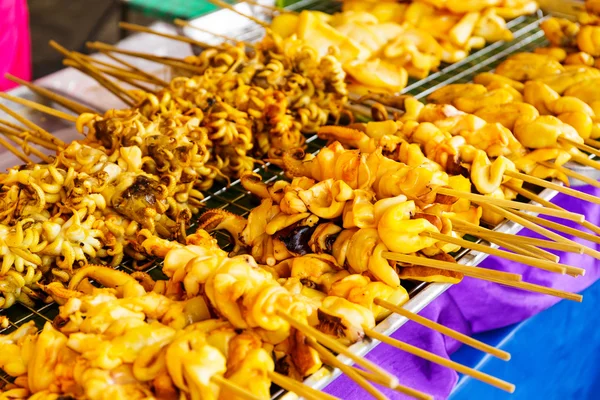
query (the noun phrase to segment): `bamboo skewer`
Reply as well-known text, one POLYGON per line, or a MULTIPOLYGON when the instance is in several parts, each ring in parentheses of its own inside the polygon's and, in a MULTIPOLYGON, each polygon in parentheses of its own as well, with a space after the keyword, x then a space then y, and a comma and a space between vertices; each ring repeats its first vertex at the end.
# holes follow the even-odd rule
POLYGON ((241 387, 227 379, 219 375, 213 375, 209 379, 218 385, 223 389, 225 389, 231 392, 237 396, 245 400, 265 400, 258 397, 251 393, 247 390, 241 387))
POLYGON ((89 48, 100 51, 104 53, 111 52, 125 55, 145 59, 157 63, 167 65, 174 68, 178 68, 197 73, 204 73, 201 68, 188 64, 181 60, 155 56, 150 54, 133 51, 122 49, 100 42, 89 42, 85 45, 89 48))
POLYGON ((166 33, 157 31, 147 27, 140 25, 124 22, 119 22, 119 26, 120 28, 136 32, 139 32, 151 34, 186 43, 200 47, 206 49, 215 47, 205 43, 201 42, 185 36, 166 33))
POLYGON ((83 58, 78 56, 74 53, 66 49, 55 41, 51 40, 48 44, 55 49, 68 59, 70 59, 80 64, 77 68, 91 77, 114 94, 126 104, 133 108, 137 99, 120 86, 104 77, 101 72, 90 63, 86 62, 83 58))
MULTIPOLYGON (((307 337, 307 343, 316 350, 319 355, 324 362, 329 365, 340 370, 376 399, 381 400, 388 400, 388 397, 383 394, 370 383, 366 379, 373 380, 373 378, 366 378, 361 372, 361 370, 353 368, 350 366, 343 363, 324 347, 311 337, 307 337)), ((384 382, 379 381, 380 377, 374 373, 372 377, 377 377, 375 382, 385 384, 384 382)), ((397 384, 396 388, 402 387, 402 385, 397 384)), ((424 397, 415 397, 419 399, 424 397)))
POLYGON ((136 73, 147 78, 152 81, 156 84, 165 87, 169 86, 169 83, 163 80, 158 77, 147 72, 139 68, 134 65, 129 63, 121 58, 109 53, 103 52, 102 54, 111 59, 130 69, 131 71, 136 73))
POLYGON ((563 243, 559 242, 513 235, 494 231, 485 228, 457 218, 450 218, 453 224, 453 228, 456 225, 457 230, 469 233, 475 233, 475 235, 482 235, 491 238, 499 238, 502 240, 524 244, 556 250, 569 252, 573 252, 581 254, 583 253, 583 246, 579 244, 563 243))
POLYGON ((312 388, 284 375, 274 372, 269 371, 268 376, 270 380, 287 391, 292 392, 308 400, 339 400, 339 398, 317 390, 312 388))
POLYGON ((578 163, 587 166, 600 170, 600 162, 593 160, 590 159, 585 156, 578 154, 574 154, 576 155, 572 155, 572 159, 578 163))
POLYGON ((382 334, 364 326, 363 329, 365 334, 377 340, 416 356, 472 377, 493 386, 513 394, 515 389, 515 385, 471 368, 451 360, 447 359, 435 354, 382 334))
POLYGON ((563 173, 568 176, 579 180, 593 186, 600 188, 600 183, 594 179, 564 167, 556 164, 543 161, 540 161, 537 163, 547 168, 555 169, 563 173))
MULTIPOLYGON (((455 231, 464 233, 479 237, 491 243, 495 243, 497 245, 515 253, 544 260, 548 260, 556 263, 560 262, 560 257, 554 254, 529 244, 516 244, 512 241, 507 241, 494 237, 487 236, 483 233, 464 227, 453 226, 455 231)), ((556 243, 555 241, 550 243, 556 243)))
MULTIPOLYGON (((569 188, 538 178, 530 176, 525 174, 507 170, 504 175, 530 183, 539 186, 557 191, 571 196, 580 199, 596 204, 600 204, 600 198, 569 188)), ((576 222, 582 222, 581 220, 576 222)))
MULTIPOLYGON (((121 81, 130 85, 138 88, 146 92, 152 92, 153 90, 138 83, 134 81, 135 78, 128 76, 122 72, 117 70, 112 70, 105 68, 97 67, 98 71, 102 73, 116 78, 121 81)), ((64 60, 62 64, 75 68, 79 68, 80 64, 72 60, 64 60)))
POLYGON ((498 349, 445 326, 409 311, 399 306, 382 299, 375 298, 374 303, 388 310, 426 327, 435 331, 443 334, 465 344, 506 361, 510 360, 511 356, 508 352, 498 349))
MULTIPOLYGON (((563 208, 542 198, 539 196, 531 192, 526 189, 519 187, 514 187, 510 186, 511 190, 515 191, 519 194, 531 200, 550 208, 563 209, 563 208)), ((590 230, 600 236, 600 227, 597 226, 586 220, 580 224, 582 226, 590 230)))
POLYGON ((4 138, 0 137, 0 145, 7 149, 8 150, 16 156, 23 161, 28 164, 33 164, 33 161, 26 155, 20 151, 7 141, 4 138))
POLYGON ((49 157, 37 149, 33 147, 29 147, 25 141, 21 139, 17 136, 4 132, 0 128, 0 133, 6 136, 22 148, 25 154, 31 153, 35 155, 43 161, 49 164, 54 161, 49 157))
POLYGON ((524 245, 518 246, 500 239, 495 239, 485 238, 482 234, 482 238, 498 245, 499 246, 504 248, 515 253, 520 254, 531 257, 556 262, 560 262, 560 257, 554 254, 549 252, 530 245, 524 245))
POLYGON ((77 117, 52 108, 26 99, 13 96, 9 94, 0 92, 0 97, 36 110, 65 120, 71 122, 77 122, 77 117))
POLYGON ((514 213, 535 223, 542 226, 546 226, 548 228, 586 240, 590 241, 597 244, 600 244, 600 237, 590 234, 586 232, 582 232, 576 229, 569 227, 541 218, 520 212, 515 210, 514 213))
POLYGON ((247 18, 252 21, 256 23, 264 28, 268 28, 269 26, 267 23, 253 16, 249 15, 247 15, 239 11, 233 6, 221 0, 207 0, 211 3, 219 7, 227 9, 237 14, 247 18))
MULTIPOLYGON (((499 207, 492 205, 488 206, 493 209, 493 211, 503 216, 507 219, 509 219, 541 235, 558 242, 569 243, 574 244, 575 242, 540 226, 527 219, 499 207)), ((597 259, 600 259, 600 252, 583 245, 579 245, 583 248, 584 253, 589 255, 597 259)))
MULTIPOLYGON (((433 400, 433 396, 428 394, 406 386, 400 384, 396 387, 390 389, 417 399, 433 400)), ((356 368, 350 367, 355 371, 361 376, 365 378, 371 382, 376 383, 381 385, 385 385, 378 376, 363 370, 356 368)))
POLYGON ((13 118, 21 123, 31 129, 33 134, 60 147, 66 147, 65 143, 34 123, 23 117, 0 103, 0 109, 9 115, 13 118))
POLYGON ((96 67, 101 71, 107 68, 111 71, 119 74, 125 77, 132 79, 137 80, 148 83, 155 84, 154 80, 138 73, 125 68, 120 67, 114 64, 109 63, 87 55, 81 53, 75 52, 76 55, 91 63, 96 64, 100 67, 96 67))
POLYGON ((586 138, 588 139, 584 139, 584 143, 588 145, 596 148, 600 148, 600 141, 594 140, 595 139, 586 138))
POLYGON ((382 255, 386 259, 414 265, 418 265, 461 273, 464 275, 485 280, 489 277, 493 277, 497 279, 501 279, 515 281, 520 281, 522 277, 518 274, 492 270, 479 267, 466 266, 461 264, 437 260, 424 257, 420 257, 392 252, 383 252, 382 255))
POLYGON ((422 234, 444 242, 455 244, 464 248, 473 250, 504 258, 508 260, 519 262, 531 266, 547 271, 563 274, 570 273, 580 275, 584 274, 585 270, 571 266, 538 259, 508 252, 484 245, 476 243, 470 242, 466 240, 434 232, 425 232, 422 234))
POLYGON ((192 24, 187 21, 178 18, 174 20, 175 25, 182 27, 188 27, 195 30, 205 33, 230 41, 234 43, 242 43, 247 46, 251 48, 256 48, 256 46, 250 43, 245 41, 241 41, 231 37, 224 35, 212 32, 208 30, 192 24))
POLYGON ((133 97, 123 88, 116 85, 116 83, 105 78, 101 72, 93 71, 80 63, 70 63, 65 60, 64 65, 69 66, 69 65, 78 70, 86 74, 95 80, 112 93, 116 96, 122 101, 130 107, 134 107, 133 97))
MULTIPOLYGON (((26 130, 20 129, 17 131, 1 126, 0 127, 0 133, 8 135, 22 139, 26 142, 32 142, 50 150, 57 150, 58 148, 57 146, 36 136, 32 134, 26 130)), ((4 121, 0 119, 0 123, 1 125, 4 121)))
POLYGON ((63 96, 59 95, 55 93, 50 90, 40 86, 23 80, 10 74, 6 74, 5 77, 10 80, 14 82, 27 87, 27 88, 43 97, 55 102, 72 111, 77 114, 90 113, 96 113, 96 111, 82 105, 63 96))
POLYGON ((598 156, 600 156, 600 150, 597 149, 586 144, 582 144, 574 141, 570 139, 563 137, 559 137, 558 140, 560 142, 566 143, 573 146, 582 151, 598 156))
POLYGON ((24 126, 20 126, 11 122, 7 120, 0 119, 0 124, 4 125, 14 130, 19 132, 23 132, 27 130, 28 129, 24 126))
POLYGON ((251 0, 243 0, 243 2, 256 6, 260 7, 264 9, 276 12, 282 13, 286 13, 297 14, 296 12, 284 9, 284 8, 258 3, 257 1, 251 0))
POLYGON ((585 217, 581 214, 574 213, 566 211, 546 208, 526 203, 501 199, 496 199, 491 197, 465 192, 459 191, 444 187, 437 188, 437 193, 450 196, 467 199, 467 200, 475 202, 484 202, 487 204, 493 204, 505 208, 517 209, 539 213, 578 222, 584 221, 585 217))
POLYGON ((583 296, 579 294, 564 291, 539 285, 533 284, 526 282, 503 281, 503 280, 493 278, 489 278, 490 282, 492 282, 511 287, 531 292, 549 295, 561 298, 578 302, 582 302, 583 296))
POLYGON ((348 348, 316 329, 297 320, 280 310, 276 310, 276 314, 280 317, 288 322, 292 326, 302 332, 307 336, 313 337, 320 343, 326 347, 339 354, 342 354, 354 361, 357 364, 379 376, 391 387, 395 387, 398 383, 398 379, 370 361, 355 354, 348 350, 348 348))

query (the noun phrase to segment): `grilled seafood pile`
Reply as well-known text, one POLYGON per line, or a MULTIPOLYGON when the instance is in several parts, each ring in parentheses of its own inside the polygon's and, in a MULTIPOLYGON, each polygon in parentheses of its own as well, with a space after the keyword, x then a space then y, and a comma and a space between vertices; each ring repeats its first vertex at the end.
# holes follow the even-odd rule
POLYGON ((164 271, 170 280, 156 282, 140 277, 140 283, 127 274, 101 266, 89 266, 79 271, 67 288, 55 282, 49 290, 62 307, 53 324, 47 323, 40 333, 31 322, 0 338, 6 351, 0 356, 0 368, 16 380, 3 390, 11 398, 57 398, 64 395, 94 399, 132 399, 153 396, 163 398, 236 398, 219 377, 260 398, 269 398, 270 375, 274 370, 299 380, 317 371, 322 365, 319 355, 304 335, 279 316, 279 312, 293 312, 296 320, 304 321, 345 344, 353 343, 364 335, 363 328, 370 328, 389 313, 372 303, 376 297, 400 304, 408 299, 403 288, 394 290, 359 276, 340 279, 328 294, 306 287, 297 279, 281 277, 258 266, 251 256, 228 257, 205 231, 200 230, 187 238, 187 245, 166 241, 144 231, 140 232, 140 246, 153 255, 164 259, 164 271), (99 289, 91 285, 87 279, 93 279, 109 288, 99 289))
POLYGON ((220 377, 261 398, 268 398, 270 385, 268 373, 274 370, 274 362, 257 334, 250 331, 241 333, 225 320, 211 319, 211 313, 203 297, 190 296, 184 300, 173 299, 154 292, 148 292, 129 275, 100 266, 90 266, 77 277, 82 279, 70 288, 53 288, 56 298, 63 303, 53 324, 47 323, 40 333, 31 322, 0 338, 4 351, 0 359, 0 368, 16 379, 3 393, 10 398, 59 398, 63 395, 93 399, 184 398, 198 399, 239 398, 220 384, 220 377), (100 290, 90 285, 87 278, 99 280, 112 288, 100 290))
POLYGON ((270 151, 301 147, 304 143, 303 131, 313 131, 341 112, 340 108, 345 99, 344 74, 333 57, 318 58, 315 52, 293 41, 277 42, 265 39, 260 57, 249 58, 239 46, 208 50, 190 62, 205 66, 201 76, 175 78, 168 88, 158 93, 139 93, 140 103, 130 110, 111 110, 102 115, 87 113, 79 115, 76 128, 87 137, 57 150, 55 162, 12 169, 2 178, 3 267, 0 306, 8 307, 17 299, 30 303, 38 282, 47 283, 55 279, 67 282, 74 268, 89 262, 119 265, 125 253, 139 260, 144 258, 130 244, 134 233, 143 227, 165 238, 180 239, 192 215, 198 213, 204 191, 211 188, 215 180, 235 178, 252 169, 257 155, 261 157, 270 151))
POLYGON ((585 0, 585 9, 577 15, 577 21, 572 21, 564 18, 552 17, 542 22, 541 27, 550 43, 548 48, 540 49, 541 52, 554 56, 558 61, 568 65, 575 65, 600 66, 600 33, 600 8, 596 0, 585 0))
MULTIPOLYGON (((314 133, 317 128, 328 122, 339 120, 344 114, 343 105, 346 101, 347 92, 344 72, 339 61, 332 55, 321 55, 302 41, 293 38, 285 39, 270 33, 248 53, 243 42, 236 45, 225 44, 218 48, 206 49, 196 56, 185 57, 184 62, 197 68, 192 76, 184 71, 175 71, 184 75, 173 79, 169 86, 155 93, 141 94, 148 98, 142 102, 141 110, 146 115, 162 113, 166 110, 187 114, 189 110, 198 108, 206 112, 210 110, 216 115, 229 113, 235 122, 243 122, 250 137, 240 144, 233 142, 234 147, 252 146, 245 149, 247 153, 260 157, 268 153, 271 148, 288 149, 299 147, 305 142, 302 133, 314 133)), ((221 133, 214 135, 214 154, 226 161, 233 145, 230 141, 220 144, 221 138, 229 137, 221 133)), ((222 128, 214 122, 215 127, 222 128)))
POLYGON ((285 13, 275 16, 270 27, 273 31, 285 38, 294 35, 310 44, 324 57, 332 46, 337 49, 337 56, 344 68, 355 84, 353 88, 359 92, 369 90, 398 92, 406 86, 408 75, 419 80, 438 68, 441 62, 453 63, 465 58, 471 50, 483 47, 486 43, 512 39, 512 32, 507 28, 506 20, 533 13, 538 9, 536 1, 432 1, 420 0, 407 3, 386 2, 382 3, 349 0, 344 2, 342 12, 330 15, 315 11, 302 11, 299 15, 285 13))
MULTIPOLYGON (((425 270, 406 268, 397 269, 381 254, 390 251, 406 254, 416 254, 454 261, 448 254, 461 248, 426 236, 426 231, 456 236, 450 218, 463 219, 478 225, 482 210, 453 198, 438 196, 428 188, 427 194, 406 190, 413 181, 407 178, 403 183, 393 182, 388 173, 386 180, 396 192, 376 196, 371 186, 354 186, 352 179, 344 180, 323 177, 322 181, 305 177, 295 178, 292 182, 278 181, 271 184, 263 184, 257 175, 246 175, 241 180, 245 188, 263 199, 260 206, 251 211, 247 219, 221 210, 209 210, 200 217, 199 226, 209 230, 227 230, 236 243, 235 252, 250 253, 259 263, 267 265, 278 271, 288 271, 293 276, 310 278, 312 267, 304 271, 295 257, 307 258, 316 269, 327 268, 329 279, 340 279, 350 274, 365 274, 394 288, 399 286, 401 278, 408 278, 413 271, 420 272, 425 270)), ((430 270, 428 279, 456 282, 460 277, 430 270)), ((456 184, 470 186, 467 178, 457 177, 456 184)), ((364 170, 367 157, 363 157, 360 168, 364 170)), ((352 175, 349 164, 345 172, 352 175)), ((428 280, 422 274, 419 279, 428 280)), ((398 177, 403 172, 394 172, 398 177)))

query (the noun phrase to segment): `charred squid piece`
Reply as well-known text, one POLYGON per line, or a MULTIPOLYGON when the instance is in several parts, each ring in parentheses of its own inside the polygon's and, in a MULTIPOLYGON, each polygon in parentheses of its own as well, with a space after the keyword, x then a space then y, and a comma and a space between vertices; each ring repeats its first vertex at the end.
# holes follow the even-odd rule
POLYGON ((370 310, 358 304, 354 304, 347 300, 336 296, 331 296, 324 299, 322 305, 318 311, 319 323, 316 328, 325 333, 335 337, 344 345, 348 346, 364 338, 364 327, 371 329, 376 326, 373 314, 370 310))
POLYGON ((81 297, 84 293, 80 291, 76 290, 66 289, 61 282, 52 282, 46 285, 38 283, 38 287, 52 297, 52 299, 60 305, 64 304, 68 299, 81 297))
POLYGON ((306 336, 301 332, 292 327, 289 337, 283 342, 277 345, 274 349, 274 355, 276 359, 276 371, 297 380, 301 381, 306 377, 316 372, 322 365, 319 355, 314 349, 307 344, 306 336))
POLYGON ((126 184, 120 183, 117 188, 111 199, 111 203, 115 210, 126 217, 137 222, 146 228, 152 231, 156 231, 161 237, 172 238, 177 236, 179 229, 177 222, 168 217, 165 213, 167 209, 167 192, 166 187, 158 182, 143 175, 133 176, 125 176, 126 184))
POLYGON ((267 184, 263 183, 261 175, 254 173, 250 172, 245 174, 240 178, 240 182, 243 187, 250 192, 255 195, 261 198, 271 198, 268 188, 267 184))
POLYGON ((146 292, 151 292, 155 286, 156 282, 149 274, 141 271, 136 271, 132 273, 131 274, 132 279, 133 278, 140 283, 146 292))
POLYGON ((122 297, 135 297, 140 296, 146 293, 143 287, 134 277, 124 272, 100 265, 89 265, 78 270, 72 277, 68 287, 69 290, 75 291, 83 279, 86 278, 92 279, 106 287, 116 289, 118 294, 122 297))
POLYGON ((405 102, 407 98, 412 98, 408 95, 390 94, 372 92, 365 95, 361 96, 357 103, 363 103, 366 101, 371 100, 381 104, 395 108, 404 112, 405 108, 405 102))
POLYGON ((204 230, 208 232, 212 232, 220 230, 224 230, 229 233, 234 244, 234 248, 231 253, 236 254, 247 247, 243 240, 243 232, 247 224, 247 220, 240 216, 221 209, 212 209, 214 210, 209 210, 202 214, 198 221, 198 230, 204 230))
POLYGON ((317 226, 318 218, 306 218, 300 222, 280 230, 275 234, 275 238, 281 241, 289 252, 296 256, 301 256, 312 252, 309 243, 309 242, 317 226))

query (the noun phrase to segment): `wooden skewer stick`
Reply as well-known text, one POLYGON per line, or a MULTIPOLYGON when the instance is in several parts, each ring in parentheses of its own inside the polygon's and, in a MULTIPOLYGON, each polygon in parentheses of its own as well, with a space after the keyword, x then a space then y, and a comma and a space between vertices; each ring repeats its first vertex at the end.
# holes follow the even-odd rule
POLYGON ((505 248, 510 251, 527 256, 536 258, 543 259, 555 262, 560 262, 560 257, 554 254, 534 246, 529 245, 525 245, 517 246, 509 242, 506 242, 500 239, 493 239, 485 238, 483 235, 482 238, 496 244, 501 247, 505 248))
MULTIPOLYGON (((316 350, 322 360, 329 365, 340 370, 376 399, 381 400, 388 400, 388 397, 382 393, 372 385, 367 380, 359 371, 361 370, 353 368, 350 366, 345 364, 338 359, 329 351, 323 346, 311 337, 307 337, 307 343, 316 350)), ((373 374, 375 378, 380 379, 379 375, 373 374)), ((385 386, 385 382, 381 382, 378 380, 376 382, 381 383, 385 386)), ((397 387, 403 386, 398 384, 397 387)))
POLYGON ((9 115, 13 118, 18 121, 32 130, 33 134, 60 147, 66 147, 65 143, 34 123, 23 117, 7 107, 1 104, 0 105, 0 109, 9 115))
POLYGON ((514 213, 535 223, 542 226, 567 234, 572 235, 576 237, 593 242, 593 243, 600 244, 600 237, 584 232, 558 223, 534 216, 516 211, 514 213))
MULTIPOLYGON (((433 396, 428 394, 406 386, 399 384, 398 386, 391 389, 393 390, 411 397, 418 399, 429 400, 433 400, 433 396)), ((384 385, 380 378, 371 373, 362 370, 357 368, 353 368, 359 375, 372 382, 379 384, 384 385)))
POLYGON ((554 254, 531 245, 527 244, 516 244, 512 241, 507 241, 494 237, 488 237, 484 233, 465 227, 460 227, 456 225, 452 228, 456 231, 476 236, 495 244, 515 253, 527 256, 559 263, 560 261, 560 257, 554 254))
POLYGON ((239 397, 245 400, 265 400, 256 396, 248 391, 248 390, 241 387, 220 375, 213 375, 210 379, 222 388, 227 390, 239 397))
POLYGON ((32 83, 23 80, 10 74, 6 74, 5 77, 10 80, 14 82, 27 87, 27 88, 43 97, 55 102, 72 111, 79 115, 85 113, 97 113, 96 111, 89 108, 65 97, 57 94, 48 89, 32 83))
MULTIPOLYGON (((563 208, 549 201, 544 199, 537 195, 521 187, 514 187, 510 186, 511 189, 515 191, 519 194, 531 200, 550 208, 563 209, 563 208)), ((580 224, 582 226, 599 235, 600 235, 600 227, 597 226, 586 220, 580 224)))
MULTIPOLYGON (((17 130, 13 130, 2 126, 0 126, 0 133, 16 137, 22 139, 26 142, 32 142, 50 150, 57 150, 58 148, 57 146, 36 136, 32 134, 26 130, 21 129, 17 130)), ((0 125, 5 121, 0 120, 0 125)))
POLYGON ((138 74, 147 78, 152 81, 156 84, 165 87, 169 86, 169 83, 163 80, 158 77, 147 72, 139 68, 134 65, 129 63, 121 58, 107 52, 102 52, 102 54, 130 69, 132 71, 138 74))
POLYGON ((181 60, 168 58, 164 57, 156 56, 150 54, 133 51, 122 49, 100 42, 89 42, 85 45, 89 48, 100 51, 104 53, 111 52, 130 56, 145 59, 157 63, 167 65, 174 68, 177 68, 197 73, 203 73, 203 69, 187 63, 181 60))
POLYGON ((499 279, 491 278, 490 277, 490 281, 506 286, 537 293, 549 295, 561 298, 578 302, 582 302, 583 296, 578 294, 564 291, 539 285, 533 284, 526 282, 522 282, 504 281, 499 279))
MULTIPOLYGON (((574 244, 575 242, 556 233, 542 227, 534 223, 527 219, 499 207, 492 205, 488 206, 493 209, 494 212, 504 216, 504 218, 509 219, 541 235, 558 242, 569 243, 574 244)), ((587 254, 595 258, 600 260, 600 252, 583 245, 578 244, 583 247, 584 254, 587 254)))
POLYGON ((594 179, 564 167, 556 164, 543 161, 539 161, 538 164, 542 165, 547 168, 555 169, 570 177, 574 178, 591 185, 600 188, 600 183, 594 179))
MULTIPOLYGON (((569 188, 538 178, 534 177, 521 173, 507 170, 504 175, 530 183, 539 186, 555 190, 561 193, 596 204, 600 204, 600 198, 569 188)), ((581 220, 576 222, 582 222, 581 220)))
POLYGON ((185 36, 165 33, 154 30, 144 26, 125 22, 120 22, 119 25, 120 28, 136 32, 139 32, 151 34, 186 43, 190 44, 206 49, 215 47, 205 43, 201 42, 185 36))
POLYGON ((38 103, 25 99, 10 95, 10 94, 0 92, 0 97, 6 99, 15 103, 23 105, 39 111, 65 120, 71 122, 77 122, 77 117, 38 103))
POLYGON ((573 146, 582 151, 598 156, 600 156, 600 150, 597 149, 588 145, 579 143, 567 138, 563 137, 559 137, 558 140, 559 142, 563 142, 573 146))
MULTIPOLYGON (((121 81, 130 85, 138 88, 146 92, 153 92, 153 90, 134 81, 138 78, 133 78, 122 72, 117 70, 108 69, 108 68, 97 67, 98 71, 102 73, 116 78, 121 81)), ((80 66, 80 64, 72 60, 66 60, 62 61, 64 65, 78 69, 80 66)))
POLYGON ((435 331, 443 334, 465 344, 501 359, 507 361, 511 358, 510 353, 496 348, 438 323, 407 310, 400 306, 379 298, 375 298, 374 303, 388 310, 435 331))
POLYGON ((120 86, 104 77, 101 72, 97 70, 94 66, 72 52, 66 49, 55 41, 51 40, 48 44, 55 49, 68 59, 70 59, 78 63, 79 67, 77 68, 91 77, 114 94, 126 104, 133 108, 137 99, 120 86))
POLYGON ((406 352, 429 361, 454 370, 501 389, 513 394, 516 386, 512 384, 490 375, 456 362, 398 340, 382 334, 367 327, 363 327, 365 334, 375 339, 406 352))
POLYGON ((284 8, 272 6, 264 4, 259 3, 253 0, 244 0, 243 2, 263 8, 268 10, 277 12, 282 13, 287 13, 296 14, 296 12, 284 9, 284 8))
POLYGON ((98 59, 78 52, 74 52, 78 56, 89 62, 105 68, 98 67, 98 69, 103 71, 108 68, 109 70, 122 75, 131 79, 137 80, 153 84, 155 84, 154 80, 138 73, 130 70, 98 59))
POLYGON ((573 252, 581 254, 583 253, 582 245, 578 244, 562 243, 553 241, 514 235, 500 232, 493 231, 488 229, 457 218, 450 218, 455 228, 455 224, 458 231, 469 231, 465 233, 470 233, 474 232, 477 236, 480 234, 492 238, 499 238, 505 241, 514 242, 521 244, 526 244, 560 251, 573 252))
POLYGON ((0 128, 0 133, 6 136, 22 148, 25 154, 31 153, 35 155, 43 161, 49 164, 54 161, 49 157, 34 147, 30 147, 25 141, 21 139, 16 135, 4 132, 0 128))
POLYGON ((0 145, 4 147, 20 159, 26 163, 31 164, 33 164, 33 161, 26 155, 20 151, 7 141, 4 138, 0 137, 0 145))
POLYGON ((71 64, 68 60, 64 60, 63 63, 66 66, 70 66, 78 70, 91 77, 116 96, 122 101, 130 107, 134 107, 135 104, 132 96, 123 88, 117 85, 115 82, 105 78, 103 74, 96 69, 96 71, 90 70, 80 63, 75 62, 71 64))
POLYGON ((470 242, 466 240, 434 232, 425 232, 422 234, 444 242, 455 244, 461 247, 477 251, 504 258, 508 260, 515 261, 547 271, 562 274, 571 273, 581 275, 585 274, 585 270, 567 265, 551 262, 546 260, 542 260, 508 252, 484 245, 476 243, 470 242))
POLYGON ((600 162, 593 160, 590 159, 583 155, 579 154, 574 154, 576 155, 572 155, 572 159, 578 163, 587 166, 600 170, 600 162))
POLYGON ((244 14, 231 5, 221 0, 207 0, 211 3, 219 7, 227 9, 247 18, 252 21, 265 28, 269 28, 269 24, 253 16, 244 14))
POLYGON ((23 126, 18 125, 7 120, 0 119, 0 124, 4 125, 19 132, 23 132, 27 130, 27 128, 23 126))
POLYGON ((251 48, 256 48, 256 46, 251 43, 245 41, 241 41, 231 37, 224 35, 212 32, 208 30, 192 24, 187 21, 178 18, 174 20, 175 25, 182 27, 188 27, 195 30, 205 33, 230 41, 234 43, 242 43, 247 46, 251 48))
POLYGON ((595 139, 586 138, 588 139, 584 139, 584 143, 588 145, 593 147, 600 148, 600 141, 594 140, 595 139))
POLYGON ((268 376, 270 380, 282 388, 290 392, 292 392, 308 400, 339 400, 339 398, 317 390, 312 388, 284 375, 274 372, 268 371, 268 376))
POLYGON ((395 387, 398 383, 397 378, 370 361, 353 353, 345 346, 314 328, 297 320, 281 310, 277 310, 276 314, 280 317, 288 322, 292 326, 302 332, 307 336, 313 337, 320 343, 326 347, 339 354, 342 354, 354 361, 357 364, 383 378, 390 387, 395 387))
POLYGON ((383 252, 382 255, 386 259, 414 265, 418 265, 452 271, 461 273, 466 276, 469 276, 485 280, 489 277, 493 277, 506 280, 519 281, 522 279, 521 275, 477 267, 467 266, 456 263, 432 259, 425 257, 420 257, 392 252, 383 252))
POLYGON ((501 199, 496 199, 491 197, 465 192, 459 191, 444 187, 437 188, 437 193, 455 197, 462 198, 475 202, 485 202, 485 204, 493 204, 505 208, 517 209, 539 213, 578 222, 585 220, 585 217, 581 214, 574 213, 565 211, 547 208, 526 203, 501 199))

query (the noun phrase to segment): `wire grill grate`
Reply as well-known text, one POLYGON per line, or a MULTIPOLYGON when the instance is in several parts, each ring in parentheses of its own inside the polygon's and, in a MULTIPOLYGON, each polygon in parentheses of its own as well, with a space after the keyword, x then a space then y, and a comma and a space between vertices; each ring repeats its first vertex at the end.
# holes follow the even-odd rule
MULTIPOLYGON (((536 15, 521 17, 509 22, 509 27, 515 36, 511 42, 500 42, 489 45, 473 53, 460 62, 450 65, 443 65, 441 69, 424 79, 417 81, 411 80, 403 93, 413 95, 418 98, 422 98, 444 85, 452 83, 462 83, 471 81, 476 74, 491 70, 510 55, 520 51, 530 51, 547 43, 539 27, 539 23, 546 17, 541 12, 536 15)), ((244 216, 248 214, 252 208, 259 204, 258 200, 242 188, 237 179, 227 187, 219 183, 206 192, 206 196, 203 201, 206 208, 220 208, 244 216)), ((58 313, 58 306, 53 303, 40 305, 33 307, 17 302, 12 308, 0 311, 0 315, 4 315, 9 318, 9 327, 0 330, 0 334, 5 334, 32 320, 40 329, 47 322, 51 322, 58 313)), ((327 12, 334 12, 340 9, 340 3, 333 1, 302 0, 286 8, 293 10, 309 9, 327 12)), ((263 177, 263 181, 269 182, 283 177, 282 171, 277 167, 267 164, 254 170, 263 177)), ((256 40, 262 36, 262 29, 256 25, 255 29, 249 29, 237 37, 242 40, 256 40)), ((307 139, 308 152, 317 153, 324 143, 315 136, 307 139)), ((158 262, 145 270, 155 279, 165 279, 158 262)), ((228 236, 219 232, 215 234, 221 246, 226 249, 231 246, 228 236)), ((130 262, 125 262, 117 268, 130 273, 134 271, 130 262)), ((9 377, 0 370, 0 385, 10 382, 9 377)), ((425 284, 410 288, 411 297, 417 293, 425 284)))

